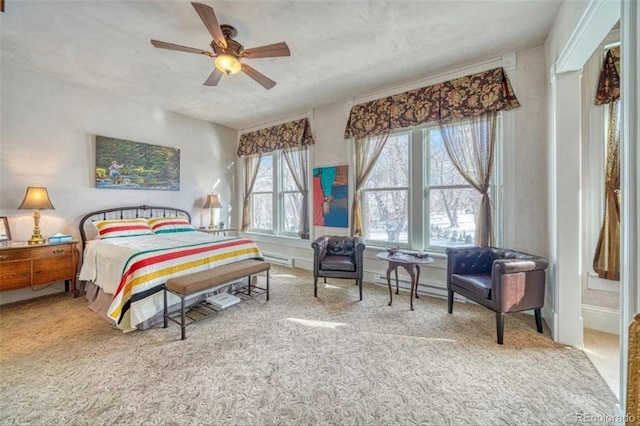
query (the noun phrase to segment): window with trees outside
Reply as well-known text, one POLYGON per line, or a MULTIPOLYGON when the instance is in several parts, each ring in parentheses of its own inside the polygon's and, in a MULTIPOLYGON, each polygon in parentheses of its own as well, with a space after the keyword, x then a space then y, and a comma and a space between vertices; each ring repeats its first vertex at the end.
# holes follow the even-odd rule
MULTIPOLYGON (((410 130, 392 132, 362 191, 363 217, 363 235, 368 242, 389 246, 397 246, 436 251, 442 251, 448 247, 474 244, 476 220, 480 203, 480 194, 466 182, 449 158, 437 124, 410 130)), ((493 196, 495 183, 491 185, 490 193, 494 207, 494 219, 499 205, 493 196)), ((498 126, 498 140, 500 133, 500 126, 498 126)))
POLYGON ((297 187, 281 151, 275 151, 261 156, 255 184, 251 196, 251 231, 291 236, 297 237, 298 226, 301 213, 302 196, 297 187))

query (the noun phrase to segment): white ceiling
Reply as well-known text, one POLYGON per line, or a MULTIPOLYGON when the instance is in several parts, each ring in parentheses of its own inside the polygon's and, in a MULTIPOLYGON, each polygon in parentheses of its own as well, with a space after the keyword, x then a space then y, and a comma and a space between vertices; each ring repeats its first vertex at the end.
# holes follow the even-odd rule
POLYGON ((209 50, 210 36, 199 17, 188 1, 145 0, 139 1, 57 1, 6 0, 6 12, 0 15, 1 57, 36 68, 42 72, 126 98, 242 130, 266 123, 306 113, 315 107, 347 100, 388 87, 421 79, 456 66, 539 45, 544 41, 562 0, 436 1, 201 1, 213 7, 220 22, 234 25, 239 33, 236 39, 247 48, 284 41, 290 46, 291 57, 247 60, 249 64, 278 83, 273 89, 267 91, 243 73, 224 77, 216 88, 202 85, 213 69, 212 59, 205 56, 154 48, 149 41, 153 39, 209 50))

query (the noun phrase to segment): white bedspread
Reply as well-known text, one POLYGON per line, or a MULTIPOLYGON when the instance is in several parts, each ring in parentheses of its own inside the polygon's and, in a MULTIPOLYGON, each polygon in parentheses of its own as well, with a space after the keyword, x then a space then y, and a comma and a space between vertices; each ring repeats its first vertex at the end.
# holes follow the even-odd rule
POLYGON ((201 242, 214 241, 224 241, 235 237, 217 236, 199 232, 182 232, 176 233, 147 235, 87 241, 85 248, 82 265, 79 276, 79 280, 93 282, 107 293, 115 295, 127 262, 131 256, 142 251, 162 249, 174 245, 183 245, 201 242), (98 269, 98 258, 101 266, 98 269))

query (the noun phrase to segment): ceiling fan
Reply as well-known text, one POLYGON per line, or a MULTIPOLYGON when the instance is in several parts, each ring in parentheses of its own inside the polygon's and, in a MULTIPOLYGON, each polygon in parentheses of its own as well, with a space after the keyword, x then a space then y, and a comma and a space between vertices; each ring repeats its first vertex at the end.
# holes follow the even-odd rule
POLYGON ((282 42, 258 47, 246 49, 233 38, 237 36, 237 30, 229 25, 220 25, 212 7, 201 3, 191 2, 213 39, 210 45, 214 52, 151 39, 151 43, 154 47, 204 55, 214 58, 215 68, 203 85, 216 86, 224 74, 231 75, 242 71, 269 91, 277 83, 270 79, 250 66, 240 62, 244 58, 248 59, 290 56, 290 50, 286 43, 282 42))

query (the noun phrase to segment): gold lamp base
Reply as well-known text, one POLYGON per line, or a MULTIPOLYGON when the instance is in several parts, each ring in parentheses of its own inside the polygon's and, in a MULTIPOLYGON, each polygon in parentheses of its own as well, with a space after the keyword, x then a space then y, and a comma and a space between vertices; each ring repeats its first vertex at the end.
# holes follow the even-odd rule
POLYGON ((44 244, 46 241, 41 234, 41 232, 39 226, 40 215, 37 209, 34 213, 34 228, 32 237, 28 240, 28 245, 33 245, 44 244))
POLYGON ((34 245, 43 244, 47 241, 41 236, 38 236, 34 235, 28 240, 28 245, 34 245))

